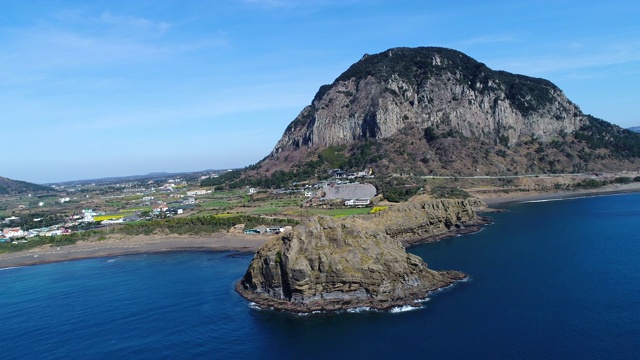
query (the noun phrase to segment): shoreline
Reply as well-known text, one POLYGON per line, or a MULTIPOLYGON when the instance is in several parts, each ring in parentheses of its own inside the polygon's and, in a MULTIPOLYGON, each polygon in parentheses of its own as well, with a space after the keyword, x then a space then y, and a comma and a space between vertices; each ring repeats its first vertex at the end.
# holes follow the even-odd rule
POLYGON ((571 190, 543 191, 517 191, 506 193, 480 193, 470 192, 471 195, 484 201, 488 208, 492 208, 500 205, 516 203, 544 201, 557 200, 565 200, 586 197, 615 195, 640 192, 640 183, 632 183, 628 184, 617 184, 607 185, 600 188, 591 189, 571 190))
POLYGON ((75 244, 61 246, 47 245, 24 251, 0 254, 0 269, 85 259, 168 252, 191 251, 231 251, 252 253, 274 236, 272 235, 259 235, 233 234, 220 232, 203 236, 141 236, 114 238, 98 241, 80 241, 75 244))
MULTIPOLYGON (((0 254, 0 269, 85 259, 154 253, 188 251, 232 251, 253 253, 265 243, 277 235, 237 234, 222 232, 198 236, 182 236, 178 235, 166 236, 155 235, 126 237, 121 235, 117 238, 112 237, 102 241, 80 241, 76 244, 60 246, 47 245, 24 251, 0 254)), ((613 195, 640 192, 640 183, 610 185, 595 189, 567 191, 538 191, 499 193, 471 194, 485 202, 487 207, 479 212, 492 212, 497 206, 515 203, 571 199, 584 197, 613 195)), ((413 239, 400 241, 406 247, 420 244, 436 242, 445 238, 477 232, 490 223, 485 220, 478 224, 473 224, 466 228, 422 239, 413 239)))

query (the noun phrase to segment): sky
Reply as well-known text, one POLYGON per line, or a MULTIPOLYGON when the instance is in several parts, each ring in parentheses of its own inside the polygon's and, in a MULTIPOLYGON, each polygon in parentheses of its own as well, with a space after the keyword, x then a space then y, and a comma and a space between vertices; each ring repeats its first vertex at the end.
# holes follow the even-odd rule
POLYGON ((640 125, 640 1, 620 0, 589 2, 573 0, 474 1, 388 0, 61 0, 0 0, 0 131, 2 142, 0 176, 42 184, 62 181, 163 172, 182 172, 243 167, 257 162, 269 154, 287 126, 312 99, 321 85, 330 83, 366 53, 373 54, 395 47, 440 46, 459 50, 494 69, 548 79, 561 88, 584 112, 624 127, 640 125))

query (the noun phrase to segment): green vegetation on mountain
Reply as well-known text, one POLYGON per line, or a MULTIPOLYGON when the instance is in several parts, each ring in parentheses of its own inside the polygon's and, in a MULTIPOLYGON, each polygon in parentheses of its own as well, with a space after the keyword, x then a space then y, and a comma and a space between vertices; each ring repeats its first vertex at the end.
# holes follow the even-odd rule
POLYGON ((0 195, 13 194, 22 194, 32 192, 34 193, 39 192, 51 192, 55 191, 53 188, 23 181, 9 179, 4 177, 0 177, 0 195))
MULTIPOLYGON (((420 47, 416 48, 394 48, 378 54, 365 56, 337 78, 334 84, 341 81, 347 81, 353 78, 362 79, 372 76, 385 82, 391 80, 392 76, 397 76, 413 86, 419 85, 424 79, 447 72, 455 76, 462 83, 469 86, 473 90, 483 93, 498 90, 496 81, 504 86, 506 98, 523 114, 528 114, 545 106, 553 101, 552 91, 560 90, 553 83, 548 80, 509 73, 504 71, 495 71, 461 52, 451 49, 436 47, 420 47), (441 57, 445 66, 429 61, 435 55, 441 57)), ((319 99, 330 90, 331 85, 324 85, 316 94, 315 99, 319 99)))
POLYGON ((304 108, 288 127, 270 155, 243 171, 203 181, 202 186, 282 188, 309 179, 327 179, 329 170, 337 168, 350 172, 372 169, 376 177, 376 187, 389 198, 400 201, 414 194, 422 183, 396 183, 395 175, 426 176, 491 176, 624 170, 640 168, 640 135, 584 114, 551 81, 490 69, 484 64, 456 50, 435 47, 392 48, 376 55, 366 55, 336 78, 332 84, 321 86, 310 105, 304 108))
POLYGON ((250 228, 260 225, 266 224, 291 225, 296 225, 298 222, 292 219, 286 219, 272 218, 266 219, 259 216, 242 215, 241 214, 230 216, 199 216, 183 218, 171 218, 163 220, 155 220, 139 222, 123 226, 119 231, 128 235, 148 235, 157 232, 162 232, 172 234, 199 234, 210 233, 229 229, 237 224, 245 224, 245 227, 250 228))
POLYGON ((640 157, 640 134, 627 129, 622 128, 592 116, 588 116, 588 123, 582 126, 579 130, 575 132, 574 137, 579 140, 583 141, 587 144, 589 148, 594 150, 601 149, 605 149, 611 151, 612 155, 621 158, 629 158, 640 157))

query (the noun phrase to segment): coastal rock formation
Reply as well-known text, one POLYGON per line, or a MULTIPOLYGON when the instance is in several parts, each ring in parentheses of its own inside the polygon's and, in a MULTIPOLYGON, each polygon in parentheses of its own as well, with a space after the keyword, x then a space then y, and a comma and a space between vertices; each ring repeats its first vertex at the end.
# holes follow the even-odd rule
POLYGON ((243 278, 236 286, 237 291, 246 298, 263 307, 299 312, 309 312, 319 310, 336 310, 359 307, 386 309, 396 306, 414 305, 417 300, 426 298, 429 292, 449 285, 466 276, 458 271, 436 271, 429 269, 422 259, 406 252, 402 244, 393 237, 404 239, 445 234, 461 224, 472 224, 479 219, 470 204, 464 200, 420 200, 392 208, 368 219, 352 217, 337 219, 321 216, 310 219, 290 231, 264 245, 256 254, 243 278), (407 231, 400 230, 406 226, 407 231))
POLYGON ((387 234, 395 239, 409 244, 432 241, 458 233, 464 233, 478 230, 479 225, 486 224, 486 220, 477 216, 475 208, 485 207, 481 200, 475 198, 463 199, 434 199, 424 196, 418 196, 407 202, 395 206, 389 211, 378 212, 372 221, 387 234))

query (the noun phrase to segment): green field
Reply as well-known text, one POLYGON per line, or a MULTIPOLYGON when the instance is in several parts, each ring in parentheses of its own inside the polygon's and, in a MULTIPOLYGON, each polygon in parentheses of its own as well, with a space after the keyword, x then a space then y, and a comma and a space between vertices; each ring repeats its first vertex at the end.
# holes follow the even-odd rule
POLYGON ((106 215, 95 216, 93 221, 101 221, 113 219, 118 219, 123 218, 128 214, 110 214, 106 215))
POLYGON ((365 214, 369 214, 371 210, 370 208, 347 208, 343 209, 335 209, 323 210, 325 209, 312 210, 313 214, 330 216, 337 217, 341 217, 345 216, 365 214))
POLYGON ((280 212, 280 208, 276 207, 262 207, 257 209, 256 209, 249 212, 251 214, 271 214, 278 213, 280 212))
POLYGON ((226 207, 231 206, 231 203, 227 201, 221 200, 216 200, 218 201, 213 201, 197 204, 200 206, 206 208, 213 208, 226 207))

